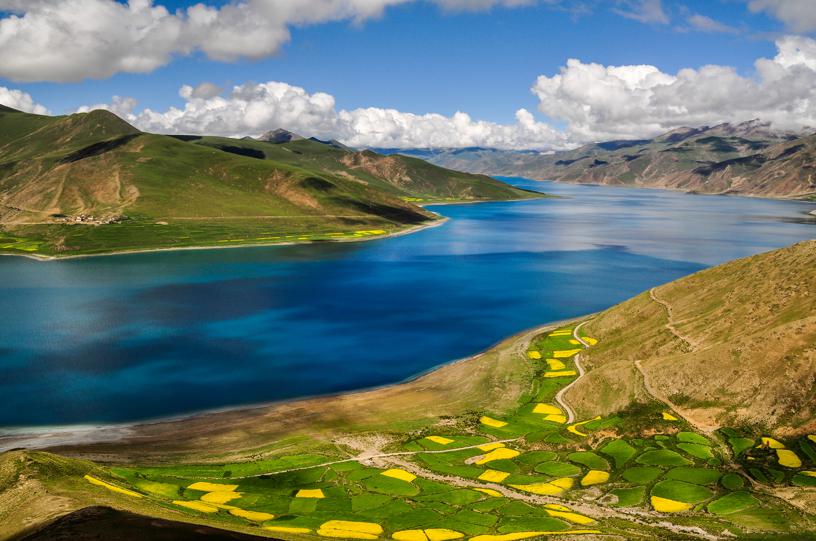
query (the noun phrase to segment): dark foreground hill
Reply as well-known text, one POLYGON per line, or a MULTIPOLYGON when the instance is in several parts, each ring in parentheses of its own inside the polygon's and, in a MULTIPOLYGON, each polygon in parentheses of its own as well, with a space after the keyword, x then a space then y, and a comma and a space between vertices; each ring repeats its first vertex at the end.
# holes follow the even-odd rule
POLYGON ((292 139, 282 144, 250 140, 166 136, 143 133, 112 113, 101 111, 55 117, 28 114, 4 107, 0 112, 0 252, 48 255, 70 255, 143 249, 328 240, 384 235, 434 221, 439 217, 415 205, 420 202, 501 200, 540 197, 484 176, 451 171, 411 158, 396 158, 356 152, 309 140, 292 139))

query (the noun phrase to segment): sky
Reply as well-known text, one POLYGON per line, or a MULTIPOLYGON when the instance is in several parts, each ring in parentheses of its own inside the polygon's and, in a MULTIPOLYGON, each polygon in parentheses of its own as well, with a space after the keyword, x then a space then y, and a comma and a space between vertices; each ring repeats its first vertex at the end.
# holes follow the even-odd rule
POLYGON ((809 0, 205 0, 0 0, 0 103, 39 114, 63 114, 100 108, 112 110, 144 131, 244 136, 282 127, 309 136, 335 138, 355 146, 408 148, 481 146, 514 149, 559 150, 592 141, 647 137, 678 127, 762 119, 784 130, 804 130, 816 125, 816 10, 809 0))

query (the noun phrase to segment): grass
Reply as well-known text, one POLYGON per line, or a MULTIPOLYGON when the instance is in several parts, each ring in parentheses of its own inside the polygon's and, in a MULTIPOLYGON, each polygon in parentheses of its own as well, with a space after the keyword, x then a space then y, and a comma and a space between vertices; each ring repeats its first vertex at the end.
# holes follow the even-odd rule
POLYGON ((759 505, 760 502, 748 492, 741 491, 739 492, 733 492, 722 497, 708 504, 707 509, 709 512, 719 515, 726 515, 743 511, 752 507, 759 505))
POLYGON ((705 487, 695 484, 670 479, 658 482, 651 490, 651 494, 658 497, 686 503, 697 504, 710 498, 713 494, 711 490, 705 487))
POLYGON ((24 209, 7 215, 0 224, 0 252, 49 256, 87 255, 136 250, 235 245, 331 241, 364 238, 358 231, 378 231, 377 237, 436 220, 437 216, 414 205, 410 200, 458 202, 536 198, 542 195, 521 190, 486 176, 455 172, 408 157, 383 157, 370 152, 359 154, 311 141, 299 141, 282 145, 222 138, 178 138, 142 133, 105 110, 62 117, 47 117, 4 111, 0 112, 0 146, 0 193, 9 207, 24 209), (76 216, 94 216, 93 224, 73 222, 76 216), (261 159, 233 150, 237 149, 260 152, 261 159), (119 223, 99 223, 115 216, 119 223))
POLYGON ((647 451, 638 457, 635 461, 639 464, 650 466, 665 466, 669 467, 674 466, 680 466, 689 465, 690 461, 674 451, 665 449, 647 451))

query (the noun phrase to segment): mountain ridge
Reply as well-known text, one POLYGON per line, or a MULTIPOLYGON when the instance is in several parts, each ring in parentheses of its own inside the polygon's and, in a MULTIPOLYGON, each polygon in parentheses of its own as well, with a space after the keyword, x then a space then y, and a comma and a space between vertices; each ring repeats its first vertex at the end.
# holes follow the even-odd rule
POLYGON ((142 132, 111 112, 101 110, 62 116, 35 115, 4 107, 0 112, 0 253, 59 256, 168 248, 356 239, 393 233, 439 220, 438 216, 420 207, 416 203, 502 200, 540 197, 544 194, 517 189, 492 178, 449 170, 410 158, 373 155, 368 162, 395 162, 391 168, 344 163, 354 152, 338 145, 304 139, 279 129, 278 136, 288 140, 275 143, 254 140, 196 136, 166 136, 142 132), (382 174, 399 168, 399 178, 382 174))
POLYGON ((768 122, 752 120, 736 124, 724 123, 711 126, 677 128, 651 139, 623 140, 592 143, 571 150, 548 153, 491 149, 423 149, 396 151, 408 155, 416 155, 439 165, 476 173, 525 177, 540 180, 555 180, 564 182, 663 188, 698 193, 743 195, 784 198, 802 198, 816 196, 816 135, 773 130, 768 122))

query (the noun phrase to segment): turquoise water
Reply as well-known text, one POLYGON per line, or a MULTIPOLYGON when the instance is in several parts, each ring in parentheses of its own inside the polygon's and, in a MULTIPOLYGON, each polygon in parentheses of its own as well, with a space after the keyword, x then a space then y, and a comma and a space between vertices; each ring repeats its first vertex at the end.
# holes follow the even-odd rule
POLYGON ((518 179, 512 181, 566 197, 537 201, 434 207, 450 219, 445 225, 406 236, 374 242, 138 254, 44 263, 18 258, 0 259, 0 427, 129 421, 369 387, 401 381, 445 362, 471 355, 514 333, 539 324, 600 310, 646 289, 708 266, 815 237, 816 223, 806 215, 814 204, 712 196, 694 196, 662 191, 539 183, 518 179))

